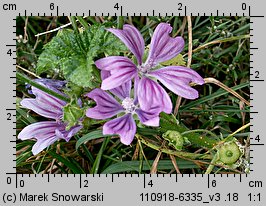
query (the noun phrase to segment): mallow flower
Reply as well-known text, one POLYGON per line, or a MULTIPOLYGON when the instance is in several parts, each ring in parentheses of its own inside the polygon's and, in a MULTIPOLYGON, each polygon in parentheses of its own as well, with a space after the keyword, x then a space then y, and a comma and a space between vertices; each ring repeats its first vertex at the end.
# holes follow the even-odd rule
MULTIPOLYGON (((149 111, 143 111, 139 106, 138 99, 135 91, 134 98, 131 98, 131 80, 122 85, 111 90, 110 91, 114 96, 99 88, 97 88, 88 93, 86 96, 92 99, 96 102, 96 106, 93 108, 89 108, 86 113, 87 117, 101 120, 110 118, 114 116, 119 115, 116 118, 106 122, 103 126, 103 135, 111 135, 116 134, 120 136, 120 140, 123 144, 128 145, 133 141, 136 131, 136 124, 133 116, 137 116, 140 121, 145 125, 150 126, 159 126, 159 111, 157 107, 151 107, 149 111), (118 103, 117 98, 119 101, 118 103)), ((102 72, 102 80, 109 76, 108 72, 102 72)), ((136 92, 137 85, 137 81, 136 79, 134 87, 136 92)))
MULTIPOLYGON (((59 139, 64 139, 65 141, 69 141, 71 137, 77 133, 77 132, 83 127, 79 125, 72 127, 68 130, 66 130, 67 123, 62 122, 63 112, 63 108, 67 103, 35 87, 31 87, 30 93, 36 96, 33 98, 25 98, 20 102, 21 106, 31 110, 38 114, 42 116, 53 120, 37 122, 29 125, 24 128, 18 135, 18 139, 24 140, 31 139, 35 139, 38 141, 32 146, 32 150, 33 156, 37 154, 59 139)), ((50 80, 46 79, 39 79, 41 80, 36 80, 38 83, 62 95, 65 95, 57 89, 60 87, 65 83, 61 81, 50 80)))
POLYGON ((156 80, 160 81, 163 85, 176 94, 188 99, 194 99, 198 97, 198 92, 190 86, 191 82, 201 85, 204 84, 204 80, 198 73, 191 69, 181 66, 167 66, 160 69, 160 64, 177 56, 184 49, 184 41, 182 37, 177 37, 173 38, 169 36, 173 28, 167 23, 160 23, 156 28, 152 37, 149 49, 149 54, 145 62, 142 62, 145 47, 144 40, 139 31, 134 26, 128 25, 124 25, 122 30, 111 28, 107 30, 117 36, 130 50, 135 55, 137 62, 136 66, 129 58, 121 56, 111 56, 100 59, 95 62, 96 66, 101 70, 110 72, 110 76, 102 81, 101 89, 106 90, 113 89, 136 77, 140 79, 137 94, 141 110, 149 111, 153 106, 159 106, 161 110, 167 113, 171 113, 172 109, 172 103, 170 98, 165 90, 156 80))

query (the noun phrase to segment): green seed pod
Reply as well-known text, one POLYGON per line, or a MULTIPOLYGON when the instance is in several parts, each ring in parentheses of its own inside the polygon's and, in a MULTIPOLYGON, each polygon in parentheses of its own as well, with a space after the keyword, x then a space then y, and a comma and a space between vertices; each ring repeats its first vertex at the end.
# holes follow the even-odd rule
POLYGON ((163 134, 162 137, 168 141, 170 146, 172 146, 177 150, 181 150, 183 147, 184 143, 184 139, 180 133, 176 131, 173 131, 169 130, 163 134))
POLYGON ((234 141, 227 142, 217 148, 218 161, 219 161, 224 164, 228 165, 232 165, 234 164, 242 157, 243 153, 240 148, 236 141, 238 140, 232 140, 234 141))

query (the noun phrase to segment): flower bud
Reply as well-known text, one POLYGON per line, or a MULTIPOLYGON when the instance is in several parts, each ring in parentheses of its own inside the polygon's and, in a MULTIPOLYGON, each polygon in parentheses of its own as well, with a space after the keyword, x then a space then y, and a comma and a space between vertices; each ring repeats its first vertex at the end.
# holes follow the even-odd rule
POLYGON ((76 104, 75 104, 70 103, 65 106, 64 105, 63 112, 63 121, 67 124, 66 129, 67 130, 68 130, 72 127, 78 124, 81 118, 83 117, 84 113, 83 109, 81 108, 76 104))

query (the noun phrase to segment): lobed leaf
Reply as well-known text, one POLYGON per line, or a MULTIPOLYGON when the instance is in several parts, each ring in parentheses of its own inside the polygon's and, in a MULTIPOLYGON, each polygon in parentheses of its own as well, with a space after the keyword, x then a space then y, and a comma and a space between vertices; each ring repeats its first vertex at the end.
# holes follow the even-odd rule
POLYGON ((45 45, 44 50, 41 54, 38 60, 36 71, 38 75, 45 73, 51 73, 58 72, 67 80, 74 83, 79 86, 93 88, 99 86, 99 81, 97 81, 97 75, 94 71, 94 59, 102 54, 109 55, 118 55, 122 51, 126 51, 126 49, 122 42, 113 35, 105 30, 103 25, 93 25, 95 26, 90 26, 88 30, 81 31, 78 34, 71 30, 65 30, 59 31, 57 36, 53 38, 50 42, 45 45))

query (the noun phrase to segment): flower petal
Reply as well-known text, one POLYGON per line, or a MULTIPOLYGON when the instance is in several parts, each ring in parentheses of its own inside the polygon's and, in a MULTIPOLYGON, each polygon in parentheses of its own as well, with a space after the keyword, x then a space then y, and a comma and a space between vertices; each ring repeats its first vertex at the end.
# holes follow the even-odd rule
POLYGON ((74 126, 70 128, 70 129, 66 131, 65 126, 63 127, 57 128, 55 131, 55 133, 58 138, 66 140, 68 142, 71 138, 73 136, 84 126, 78 125, 76 126, 74 126))
POLYGON ((46 148, 51 145, 56 141, 58 140, 58 137, 54 135, 52 135, 45 138, 41 139, 38 139, 36 143, 33 145, 32 150, 33 155, 36 155, 42 151, 46 148))
POLYGON ((150 47, 149 55, 147 59, 145 64, 150 66, 151 67, 152 67, 158 64, 158 63, 166 61, 171 59, 178 55, 183 49, 185 43, 182 37, 177 37, 173 38, 168 35, 172 32, 172 28, 170 24, 164 23, 160 23, 156 28, 152 37, 150 47))
POLYGON ((29 98, 25 98, 27 99, 23 99, 20 103, 22 106, 28 109, 32 110, 36 113, 44 117, 55 119, 60 119, 63 113, 61 108, 61 110, 56 109, 48 104, 41 103, 39 102, 35 99, 29 98))
POLYGON ((31 124, 26 127, 19 133, 18 138, 19 139, 23 140, 35 138, 37 141, 32 148, 32 152, 35 156, 37 154, 47 147, 52 144, 57 140, 60 138, 56 136, 55 131, 56 130, 62 126, 62 125, 54 121, 45 121, 43 122, 39 122, 31 124))
POLYGON ((109 71, 114 70, 122 70, 126 68, 133 68, 136 70, 137 70, 136 66, 129 58, 120 56, 109 56, 100 59, 96 61, 95 60, 95 65, 101 70, 109 71))
MULTIPOLYGON (((110 92, 111 92, 120 99, 122 100, 126 98, 126 97, 130 97, 131 87, 131 80, 121 85, 120 86, 110 90, 110 92)), ((110 76, 110 72, 102 70, 101 72, 101 76, 102 80, 103 80, 109 77, 110 76)))
POLYGON ((148 111, 152 108, 159 108, 160 112, 163 111, 166 113, 171 113, 172 109, 172 104, 171 100, 169 96, 163 88, 156 82, 148 78, 144 77, 142 77, 138 85, 138 99, 140 106, 141 110, 148 111))
POLYGON ((140 32, 133 26, 127 24, 125 25, 124 25, 122 30, 118 29, 111 29, 113 28, 107 29, 107 30, 111 32, 119 38, 130 50, 136 57, 139 65, 141 65, 142 61, 142 57, 144 52, 145 45, 144 40, 140 32))
POLYGON ((66 131, 66 125, 62 123, 59 123, 55 121, 42 121, 44 122, 40 122, 34 123, 25 127, 18 135, 18 139, 24 140, 31 139, 36 139, 37 141, 32 148, 32 152, 35 156, 37 154, 47 147, 52 144, 56 141, 60 139, 65 139, 63 140, 69 141, 71 137, 77 133, 82 127, 83 126, 75 126, 70 129, 70 130, 66 131))
POLYGON ((123 107, 116 101, 116 99, 106 92, 100 89, 97 88, 95 89, 86 95, 87 96, 95 101, 98 104, 93 108, 89 108, 86 113, 86 116, 91 118, 98 119, 104 119, 109 118, 117 114, 122 111, 123 111, 123 107))
POLYGON ((35 79, 34 81, 40 84, 43 84, 50 89, 62 89, 67 83, 67 81, 58 80, 54 79, 41 78, 39 79, 35 79))
POLYGON ((144 111, 140 109, 138 109, 135 111, 137 114, 139 118, 142 123, 148 126, 159 126, 159 122, 160 118, 159 117, 159 113, 157 108, 152 108, 152 109, 148 111, 144 111))
MULTIPOLYGON (((54 79, 41 78, 39 79, 34 79, 33 81, 37 82, 37 83, 42 85, 54 91, 64 95, 63 93, 58 90, 61 89, 66 85, 67 81, 56 80, 54 79)), ((28 91, 29 94, 33 94, 31 89, 28 88, 30 88, 33 87, 29 84, 27 84, 26 87, 28 89, 30 89, 28 91)))
POLYGON ((126 57, 115 56, 111 56, 109 57, 103 58, 96 61, 95 63, 98 68, 105 71, 110 71, 110 76, 106 78, 103 80, 101 88, 104 90, 109 90, 117 87, 125 83, 130 81, 133 77, 137 75, 137 70, 136 66, 131 60, 126 57))
MULTIPOLYGON (((42 104, 49 106, 49 108, 54 108, 54 110, 58 110, 61 111, 63 106, 65 106, 67 104, 66 102, 55 97, 41 90, 34 87, 32 87, 32 92, 36 97, 36 101, 37 101, 42 104)), ((62 95, 67 96, 55 88, 49 86, 48 88, 51 89, 56 92, 61 94, 62 95)), ((44 86, 48 87, 45 85, 44 85, 44 86)))
MULTIPOLYGON (((63 114, 62 108, 66 105, 66 102, 59 99, 41 90, 36 88, 37 87, 32 87, 30 92, 36 96, 35 100, 34 98, 28 98, 24 99, 21 101, 21 105, 27 108, 32 110, 42 116, 58 120, 63 114)), ((53 86, 56 83, 52 81, 53 80, 50 81, 46 79, 42 80, 41 79, 39 80, 35 80, 35 81, 44 86, 50 89, 63 95, 65 95, 57 89, 55 87, 51 86, 52 82, 53 82, 53 86), (44 84, 45 81, 48 84, 44 84)), ((60 80, 57 84, 63 84, 60 80)))
POLYGON ((78 130, 80 130, 84 127, 81 125, 77 125, 73 127, 72 126, 70 130, 66 131, 66 133, 65 140, 67 141, 71 140, 69 139, 80 131, 78 130))
POLYGON ((114 89, 115 88, 124 84, 128 82, 137 75, 137 71, 134 69, 133 71, 131 68, 127 68, 119 71, 111 72, 111 76, 102 81, 101 89, 106 90, 114 89))
POLYGON ((133 140, 136 132, 136 125, 134 120, 131 114, 130 113, 118 118, 116 118, 104 124, 103 129, 103 133, 104 135, 111 134, 118 134, 120 137, 121 142, 126 145, 130 145, 133 140))
POLYGON ((150 72, 149 75, 150 75, 156 78, 165 85, 165 86, 176 94, 188 99, 193 99, 198 98, 198 91, 193 88, 188 84, 192 82, 199 84, 200 85, 204 84, 204 81, 202 77, 195 71, 189 68, 184 67, 180 66, 170 66, 168 67, 167 67, 150 72))
POLYGON ((55 130, 57 129, 59 124, 55 121, 41 121, 43 122, 39 122, 31 124, 25 127, 18 135, 18 139, 25 140, 29 139, 36 138, 36 139, 48 136, 52 134, 55 134, 55 130))

